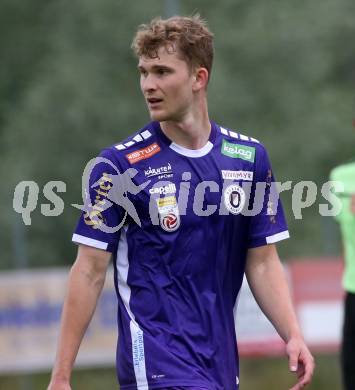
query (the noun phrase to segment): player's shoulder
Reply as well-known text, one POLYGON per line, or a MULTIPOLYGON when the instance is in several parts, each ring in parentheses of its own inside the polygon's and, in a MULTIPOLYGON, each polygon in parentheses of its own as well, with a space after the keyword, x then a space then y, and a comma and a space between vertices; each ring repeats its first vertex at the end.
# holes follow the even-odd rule
POLYGON ((150 122, 143 127, 122 141, 113 145, 111 147, 119 152, 124 153, 131 152, 137 149, 142 148, 151 144, 151 143, 156 141, 156 137, 154 127, 154 123, 150 122))
POLYGON ((265 153, 266 149, 263 143, 257 139, 252 136, 247 133, 249 132, 242 130, 236 130, 220 125, 216 125, 219 130, 223 143, 228 143, 241 145, 245 147, 251 148, 257 152, 257 154, 265 153))
POLYGON ((101 151, 101 155, 107 158, 117 161, 127 160, 134 159, 134 156, 142 151, 153 153, 155 149, 159 148, 157 143, 157 139, 153 123, 149 123, 123 140, 119 142, 115 143, 101 151))

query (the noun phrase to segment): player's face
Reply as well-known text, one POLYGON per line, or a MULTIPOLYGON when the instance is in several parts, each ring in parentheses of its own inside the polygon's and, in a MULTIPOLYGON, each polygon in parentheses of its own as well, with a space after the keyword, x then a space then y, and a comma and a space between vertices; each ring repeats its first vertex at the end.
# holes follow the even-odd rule
POLYGON ((147 104, 151 119, 159 122, 166 121, 182 121, 192 107, 193 89, 194 77, 186 62, 175 52, 169 54, 163 46, 158 51, 158 58, 140 57, 138 67, 140 74, 140 85, 147 104))

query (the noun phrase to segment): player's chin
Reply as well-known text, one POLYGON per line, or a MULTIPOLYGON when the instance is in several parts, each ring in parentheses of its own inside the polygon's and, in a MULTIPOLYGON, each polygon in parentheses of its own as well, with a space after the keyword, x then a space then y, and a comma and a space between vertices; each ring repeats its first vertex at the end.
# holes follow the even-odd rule
POLYGON ((165 113, 161 111, 155 110, 151 110, 149 111, 151 119, 151 120, 156 121, 162 122, 165 121, 169 120, 169 116, 165 113))

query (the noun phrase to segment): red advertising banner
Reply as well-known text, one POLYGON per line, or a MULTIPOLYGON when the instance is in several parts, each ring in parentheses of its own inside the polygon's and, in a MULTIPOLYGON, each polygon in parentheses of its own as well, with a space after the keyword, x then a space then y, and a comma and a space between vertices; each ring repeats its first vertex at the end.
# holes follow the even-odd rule
POLYGON ((342 303, 344 295, 341 283, 343 270, 343 261, 339 258, 305 258, 301 259, 293 259, 288 263, 288 267, 292 285, 293 298, 301 326, 306 340, 313 351, 325 351, 329 352, 338 350, 341 337, 341 331, 343 316, 343 307, 342 303))

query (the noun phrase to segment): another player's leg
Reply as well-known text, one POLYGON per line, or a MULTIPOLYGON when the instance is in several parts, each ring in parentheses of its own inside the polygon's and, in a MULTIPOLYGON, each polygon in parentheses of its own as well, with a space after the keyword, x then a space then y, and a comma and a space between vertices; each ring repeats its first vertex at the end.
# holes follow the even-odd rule
POLYGON ((341 360, 343 381, 344 387, 345 390, 354 390, 355 388, 355 321, 355 294, 347 293, 346 295, 344 309, 345 309, 344 314, 343 337, 342 342, 341 360))

